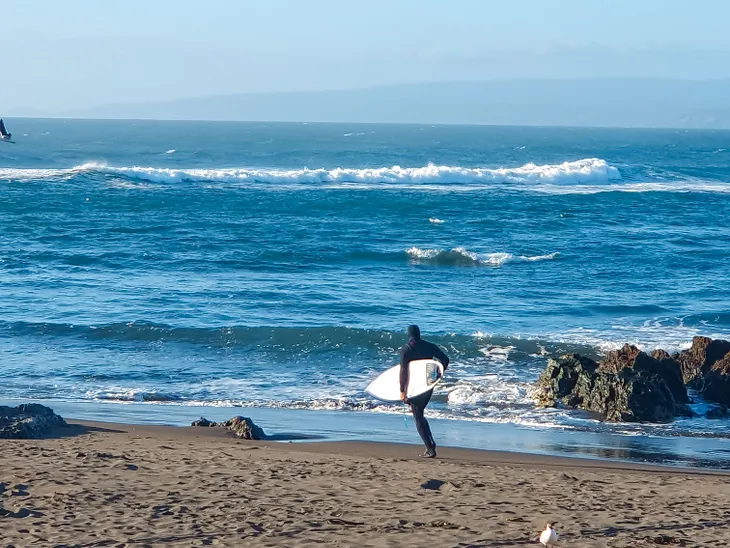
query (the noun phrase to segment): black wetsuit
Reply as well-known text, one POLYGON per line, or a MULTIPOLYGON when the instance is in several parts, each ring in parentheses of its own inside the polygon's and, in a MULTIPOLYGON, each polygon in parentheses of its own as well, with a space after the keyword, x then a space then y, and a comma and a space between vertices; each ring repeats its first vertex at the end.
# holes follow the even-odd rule
MULTIPOLYGON (((400 351, 400 388, 402 393, 406 392, 408 381, 408 365, 413 360, 437 358, 443 365, 445 371, 448 366, 450 360, 437 345, 419 338, 411 338, 408 344, 403 346, 400 351)), ((432 390, 407 401, 411 408, 417 430, 428 451, 435 452, 436 445, 431 434, 430 427, 424 415, 424 411, 432 396, 432 390)))

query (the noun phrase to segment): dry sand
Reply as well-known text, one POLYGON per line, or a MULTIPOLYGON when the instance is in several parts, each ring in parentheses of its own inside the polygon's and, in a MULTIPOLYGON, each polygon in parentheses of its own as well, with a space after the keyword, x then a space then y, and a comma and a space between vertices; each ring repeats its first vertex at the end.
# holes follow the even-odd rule
POLYGON ((75 435, 42 440, 0 440, 0 547, 51 546, 239 546, 502 547, 531 545, 546 521, 555 521, 564 547, 635 547, 663 545, 724 546, 730 542, 730 475, 627 465, 597 461, 441 448, 439 460, 412 459, 420 447, 385 444, 325 443, 289 444, 235 441, 211 429, 124 426, 87 423, 74 427, 75 435))

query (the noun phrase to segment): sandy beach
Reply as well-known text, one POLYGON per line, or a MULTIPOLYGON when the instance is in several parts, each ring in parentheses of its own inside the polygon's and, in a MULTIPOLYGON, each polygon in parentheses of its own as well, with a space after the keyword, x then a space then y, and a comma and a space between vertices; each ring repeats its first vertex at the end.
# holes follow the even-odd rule
POLYGON ((547 521, 556 521, 562 547, 631 547, 665 545, 722 546, 730 540, 730 475, 719 472, 655 467, 591 460, 442 448, 438 460, 415 459, 419 446, 370 443, 303 443, 250 442, 232 439, 216 429, 77 423, 63 435, 41 440, 3 440, 0 444, 0 546, 44 546, 248 546, 497 547, 532 545, 547 521))

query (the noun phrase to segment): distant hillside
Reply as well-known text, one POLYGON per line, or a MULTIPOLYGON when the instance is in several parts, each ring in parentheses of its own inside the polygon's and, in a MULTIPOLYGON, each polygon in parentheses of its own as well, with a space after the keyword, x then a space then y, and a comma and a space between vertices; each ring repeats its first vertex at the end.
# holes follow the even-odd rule
POLYGON ((730 80, 696 81, 648 79, 518 80, 412 84, 342 91, 225 95, 140 104, 115 104, 62 114, 69 117, 259 121, 358 122, 573 126, 665 127, 684 128, 730 128, 730 80))

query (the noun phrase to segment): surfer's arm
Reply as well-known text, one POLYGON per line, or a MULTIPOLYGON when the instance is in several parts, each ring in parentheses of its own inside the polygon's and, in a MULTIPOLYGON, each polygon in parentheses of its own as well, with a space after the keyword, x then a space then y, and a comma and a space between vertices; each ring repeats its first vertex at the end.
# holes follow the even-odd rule
POLYGON ((409 368, 408 368, 410 361, 409 355, 410 347, 404 346, 400 352, 400 390, 402 398, 406 392, 408 381, 409 368))
POLYGON ((438 359, 442 364, 444 366, 444 370, 446 370, 448 366, 450 361, 447 355, 436 345, 434 345, 435 347, 435 355, 434 357, 438 359))

